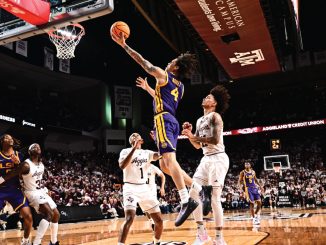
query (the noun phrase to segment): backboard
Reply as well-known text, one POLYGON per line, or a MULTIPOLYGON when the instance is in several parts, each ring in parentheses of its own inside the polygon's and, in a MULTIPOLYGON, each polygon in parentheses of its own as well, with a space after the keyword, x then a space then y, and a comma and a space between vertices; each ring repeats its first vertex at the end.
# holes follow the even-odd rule
POLYGON ((264 170, 274 170, 275 165, 276 166, 280 166, 282 170, 283 169, 288 169, 291 167, 290 164, 289 159, 289 155, 274 155, 270 156, 264 156, 264 170))
POLYGON ((25 20, 20 19, 3 9, 0 9, 0 45, 27 38, 35 35, 42 34, 52 28, 58 28, 65 25, 67 23, 77 23, 102 16, 111 13, 113 10, 113 0, 49 0, 51 7, 51 12, 49 21, 47 24, 40 26, 35 26, 24 21, 25 20))

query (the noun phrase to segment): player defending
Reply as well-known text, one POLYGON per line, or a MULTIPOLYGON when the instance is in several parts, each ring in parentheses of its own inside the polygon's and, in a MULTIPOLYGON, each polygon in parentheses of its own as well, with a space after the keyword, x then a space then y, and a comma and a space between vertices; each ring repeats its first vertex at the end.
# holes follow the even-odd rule
POLYGON ((138 133, 133 133, 129 138, 129 142, 132 146, 131 148, 123 149, 120 154, 119 161, 119 165, 123 172, 123 179, 124 183, 123 190, 123 195, 125 215, 125 221, 122 226, 119 233, 118 245, 124 245, 130 228, 133 222, 136 212, 137 202, 143 211, 149 213, 155 224, 154 245, 160 245, 160 241, 163 229, 163 223, 159 206, 159 201, 154 197, 150 191, 149 186, 146 182, 148 179, 148 171, 151 165, 149 162, 159 160, 159 154, 149 150, 142 150, 141 147, 143 140, 138 133))
POLYGON ((24 235, 21 242, 21 245, 29 245, 29 238, 33 223, 31 211, 28 205, 28 201, 21 190, 18 174, 21 167, 22 156, 16 151, 14 151, 13 146, 15 145, 19 145, 19 141, 15 139, 9 134, 4 134, 0 139, 0 145, 1 149, 0 156, 0 211, 3 207, 5 201, 8 201, 12 206, 15 212, 19 210, 20 214, 24 221, 24 235))
POLYGON ((176 218, 175 225, 180 226, 198 205, 198 202, 189 197, 188 189, 187 191, 182 170, 176 159, 176 153, 177 138, 179 134, 179 124, 175 117, 177 106, 183 95, 184 86, 181 81, 185 78, 189 78, 192 74, 196 67, 197 61, 194 55, 187 53, 181 55, 170 62, 164 70, 158 67, 153 65, 148 61, 144 59, 141 55, 127 45, 123 35, 118 36, 111 32, 112 39, 122 47, 138 64, 142 66, 147 73, 155 77, 156 81, 154 105, 154 117, 156 136, 156 142, 159 152, 162 156, 162 162, 161 167, 165 172, 169 172, 179 192, 182 205, 178 217, 176 218))
POLYGON ((60 216, 59 212, 56 205, 52 199, 47 193, 47 189, 40 186, 41 182, 44 172, 44 166, 41 160, 41 150, 39 144, 34 143, 29 147, 28 151, 30 158, 25 160, 23 164, 22 169, 21 176, 23 180, 23 186, 24 192, 29 201, 31 206, 39 213, 43 215, 43 218, 40 222, 32 245, 40 245, 43 237, 49 226, 51 230, 51 240, 49 245, 59 245, 59 242, 57 240, 58 227, 58 223, 60 216))
MULTIPOLYGON (((225 151, 223 140, 223 122, 220 114, 223 114, 229 106, 228 104, 230 97, 227 90, 222 86, 218 85, 211 90, 209 95, 204 98, 202 102, 202 106, 205 114, 197 120, 195 136, 192 133, 192 125, 188 122, 184 122, 182 134, 186 135, 193 146, 197 149, 202 148, 204 155, 193 177, 193 181, 202 186, 207 185, 212 185, 213 189, 212 194, 212 199, 211 204, 213 212, 216 232, 216 237, 213 242, 213 244, 226 244, 222 236, 223 218, 223 211, 221 203, 221 195, 224 184, 225 177, 229 167, 229 159, 225 151)), ((209 240, 203 221, 203 207, 200 201, 198 207, 194 212, 194 217, 198 226, 196 239, 194 243, 195 245, 199 245, 203 244, 209 240)), ((195 200, 199 200, 199 194, 191 188, 190 194, 195 200)))
POLYGON ((262 204, 260 195, 258 191, 258 186, 261 190, 262 189, 256 177, 255 171, 251 168, 251 166, 250 162, 245 162, 245 169, 240 172, 240 174, 238 184, 240 190, 242 190, 242 184, 243 182, 245 191, 247 199, 247 200, 250 204, 250 210, 254 225, 258 225, 260 224, 259 213, 262 204), (255 212, 254 209, 254 204, 256 202, 257 206, 255 212))
MULTIPOLYGON (((148 179, 146 183, 150 186, 149 187, 150 191, 155 199, 159 199, 157 197, 157 192, 156 175, 160 177, 161 178, 160 195, 163 196, 165 195, 165 185, 166 179, 164 174, 159 168, 152 164, 151 163, 148 172, 148 179)), ((147 212, 146 215, 149 219, 152 225, 152 229, 154 230, 155 225, 153 220, 147 212)))

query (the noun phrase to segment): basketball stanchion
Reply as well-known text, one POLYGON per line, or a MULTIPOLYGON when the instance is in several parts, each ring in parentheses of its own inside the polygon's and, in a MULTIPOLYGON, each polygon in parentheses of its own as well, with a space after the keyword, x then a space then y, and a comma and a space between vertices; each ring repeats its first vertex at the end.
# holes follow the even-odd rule
POLYGON ((48 32, 49 38, 51 41, 56 47, 57 53, 57 57, 61 59, 70 59, 74 57, 75 57, 74 52, 76 47, 80 41, 80 40, 85 34, 85 30, 83 26, 79 24, 67 24, 69 25, 56 29, 52 29, 48 32))

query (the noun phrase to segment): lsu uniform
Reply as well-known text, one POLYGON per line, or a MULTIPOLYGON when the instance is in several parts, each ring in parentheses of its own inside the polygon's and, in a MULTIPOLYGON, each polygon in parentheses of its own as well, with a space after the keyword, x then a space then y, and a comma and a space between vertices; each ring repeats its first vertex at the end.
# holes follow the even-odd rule
POLYGON ((24 160, 29 164, 30 170, 28 174, 22 176, 23 181, 22 184, 24 192, 29 201, 31 207, 32 206, 38 213, 39 207, 39 205, 42 204, 48 203, 50 207, 53 211, 57 206, 52 199, 47 193, 47 188, 41 188, 40 184, 43 177, 44 171, 44 166, 42 162, 39 162, 39 164, 36 164, 29 159, 24 160))
MULTIPOLYGON (((153 161, 154 152, 149 150, 136 149, 132 157, 131 162, 128 166, 123 169, 123 179, 124 183, 123 188, 123 192, 124 210, 136 210, 138 203, 141 208, 144 212, 150 211, 159 212, 159 203, 156 197, 153 196, 147 183, 148 179, 148 172, 151 165, 150 162, 153 161)), ((133 148, 124 149, 120 152, 119 163, 120 163, 126 158, 132 149, 133 148)))
MULTIPOLYGON (((229 166, 229 159, 225 151, 225 147, 223 141, 223 129, 220 133, 220 138, 218 144, 207 144, 201 143, 201 147, 203 151, 204 156, 201 160, 199 165, 197 168, 193 178, 202 185, 212 185, 213 188, 222 187, 224 186, 224 182, 229 166)), ((212 125, 213 117, 216 112, 212 112, 203 116, 197 120, 196 127, 196 134, 200 137, 213 137, 213 129, 212 125)))
POLYGON ((179 124, 175 116, 178 105, 183 96, 184 90, 184 86, 182 82, 176 79, 174 75, 170 72, 166 72, 166 81, 161 85, 157 83, 155 89, 155 97, 153 103, 154 110, 155 140, 160 153, 161 154, 168 152, 172 152, 176 151, 177 142, 177 138, 179 134, 180 129, 179 124))
MULTIPOLYGON (((19 178, 20 177, 16 176, 0 185, 0 211, 4 206, 4 201, 8 201, 12 206, 14 210, 14 211, 18 211, 19 209, 23 207, 28 206, 28 202, 21 189, 19 178)), ((6 176, 7 173, 15 169, 20 163, 16 164, 11 160, 10 156, 7 156, 0 152, 0 176, 2 177, 6 176)), ((22 161, 22 155, 16 151, 15 150, 14 154, 19 157, 20 161, 22 161)))
POLYGON ((247 172, 246 170, 243 170, 244 176, 244 182, 245 192, 247 197, 247 201, 253 202, 261 199, 257 186, 255 182, 255 171, 251 170, 247 172))
POLYGON ((160 175, 162 172, 159 168, 152 164, 151 163, 148 172, 148 180, 147 182, 149 186, 151 192, 154 197, 157 198, 157 185, 155 181, 156 179, 156 175, 160 175))

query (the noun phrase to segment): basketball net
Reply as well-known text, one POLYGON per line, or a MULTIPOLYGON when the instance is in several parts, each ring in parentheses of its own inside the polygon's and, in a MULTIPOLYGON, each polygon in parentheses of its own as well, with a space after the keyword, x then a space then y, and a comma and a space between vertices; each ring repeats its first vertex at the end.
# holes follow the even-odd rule
POLYGON ((69 59, 75 57, 74 53, 75 49, 78 44, 80 40, 85 34, 85 32, 84 27, 79 24, 70 24, 61 28, 55 29, 48 31, 49 38, 51 41, 56 47, 57 53, 57 57, 61 59, 69 59))

